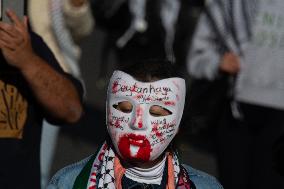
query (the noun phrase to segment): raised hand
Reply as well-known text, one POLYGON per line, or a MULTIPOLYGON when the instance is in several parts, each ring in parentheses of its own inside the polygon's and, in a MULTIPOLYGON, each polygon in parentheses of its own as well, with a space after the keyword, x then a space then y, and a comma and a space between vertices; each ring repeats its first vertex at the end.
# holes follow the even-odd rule
POLYGON ((9 65, 22 69, 26 66, 28 66, 29 60, 35 56, 35 55, 32 48, 29 34, 28 30, 27 17, 25 16, 22 21, 12 10, 7 10, 6 13, 9 18, 10 18, 11 22, 11 23, 0 22, 0 46, 3 55, 9 65))

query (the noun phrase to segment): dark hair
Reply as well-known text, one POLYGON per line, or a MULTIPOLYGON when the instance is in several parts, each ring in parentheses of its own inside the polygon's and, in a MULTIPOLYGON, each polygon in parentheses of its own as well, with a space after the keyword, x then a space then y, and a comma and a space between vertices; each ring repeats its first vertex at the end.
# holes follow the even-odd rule
POLYGON ((118 69, 129 74, 136 78, 138 80, 144 82, 148 82, 159 79, 163 79, 173 77, 178 77, 178 75, 175 68, 175 65, 171 62, 167 60, 155 59, 144 59, 146 60, 142 60, 134 62, 130 65, 131 64, 128 64, 118 69))

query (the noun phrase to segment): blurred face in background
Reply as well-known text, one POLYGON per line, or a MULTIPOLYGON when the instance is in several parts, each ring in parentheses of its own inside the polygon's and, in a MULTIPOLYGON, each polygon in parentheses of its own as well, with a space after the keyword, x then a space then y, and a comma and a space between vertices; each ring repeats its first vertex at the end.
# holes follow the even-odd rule
POLYGON ((171 78, 159 80, 151 82, 141 82, 126 73, 119 71, 115 71, 111 78, 108 89, 107 112, 107 125, 108 131, 115 149, 121 158, 127 161, 139 163, 152 162, 162 155, 176 134, 178 130, 183 111, 185 96, 185 81, 180 78, 171 78))

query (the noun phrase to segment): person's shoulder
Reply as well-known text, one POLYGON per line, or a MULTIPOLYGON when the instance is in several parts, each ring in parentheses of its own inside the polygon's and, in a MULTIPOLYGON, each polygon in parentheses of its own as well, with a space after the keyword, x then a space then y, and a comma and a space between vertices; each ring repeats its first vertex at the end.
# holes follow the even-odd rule
POLYGON ((189 176, 192 182, 195 184, 196 188, 197 189, 223 189, 222 185, 221 185, 215 177, 208 174, 204 172, 193 168, 187 165, 184 165, 183 163, 184 168, 188 171, 189 176))
POLYGON ((69 165, 59 170, 51 179, 47 187, 47 189, 67 189, 72 188, 75 181, 77 177, 86 164, 90 159, 93 156, 90 156, 80 161, 69 165))

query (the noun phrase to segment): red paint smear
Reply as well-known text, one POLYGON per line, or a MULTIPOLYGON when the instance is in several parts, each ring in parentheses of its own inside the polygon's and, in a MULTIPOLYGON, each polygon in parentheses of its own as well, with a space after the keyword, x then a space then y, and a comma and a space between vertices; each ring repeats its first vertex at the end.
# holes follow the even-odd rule
POLYGON ((159 138, 163 137, 162 136, 162 133, 158 131, 158 128, 159 124, 155 124, 153 127, 152 132, 154 132, 155 135, 159 138))
POLYGON ((143 124, 141 120, 140 120, 138 124, 138 128, 139 126, 140 130, 143 126, 143 124))
POLYGON ((127 160, 130 161, 146 162, 149 161, 150 157, 150 154, 152 150, 150 144, 150 143, 146 138, 146 137, 141 135, 129 134, 130 135, 125 135, 120 138, 118 144, 118 148, 122 157, 127 160), (136 144, 135 141, 137 141, 138 140, 143 140, 143 144, 139 144, 139 149, 137 154, 135 157, 131 156, 130 149, 130 144, 136 144), (129 138, 130 140, 131 138, 134 142, 130 142, 129 138))
POLYGON ((158 138, 161 138, 162 136, 161 132, 156 131, 158 132, 155 133, 158 138))
POLYGON ((112 86, 112 93, 115 93, 113 94, 117 93, 118 89, 117 90, 118 85, 118 81, 114 81, 113 85, 112 86))
POLYGON ((139 106, 136 110, 136 118, 138 118, 138 128, 142 129, 141 128, 143 127, 142 116, 143 109, 139 106))
POLYGON ((134 118, 131 124, 134 125, 136 121, 136 118, 134 118))
POLYGON ((164 104, 170 106, 175 106, 175 102, 173 101, 165 101, 164 104))
POLYGON ((121 123, 119 123, 121 122, 117 119, 114 124, 114 125, 116 128, 120 128, 121 123))
POLYGON ((143 111, 141 107, 139 106, 136 111, 136 115, 137 117, 142 116, 142 111, 143 111))
POLYGON ((131 88, 130 90, 131 92, 135 92, 136 87, 137 89, 136 82, 131 88))

